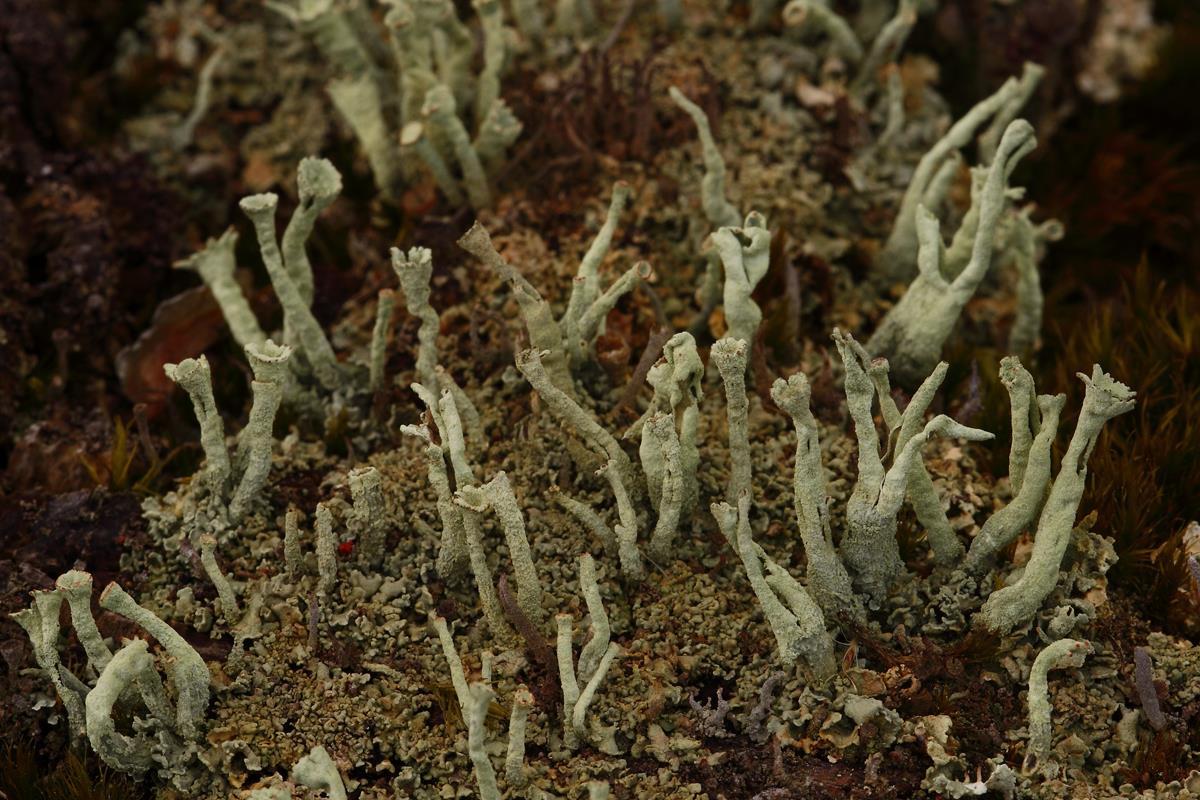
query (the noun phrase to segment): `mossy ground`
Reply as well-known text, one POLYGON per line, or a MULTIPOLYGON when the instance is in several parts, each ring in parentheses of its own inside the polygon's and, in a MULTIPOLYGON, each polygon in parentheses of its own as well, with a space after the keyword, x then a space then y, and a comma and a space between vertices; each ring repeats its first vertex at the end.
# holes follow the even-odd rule
MULTIPOLYGON (((526 758, 534 787, 571 797, 588 778, 607 779, 618 798, 750 797, 778 788, 799 797, 911 797, 931 766, 920 718, 945 713, 952 721, 948 749, 961 759, 967 781, 995 755, 1017 767, 1025 749, 1023 687, 1039 642, 1035 633, 1001 645, 979 642, 927 608, 931 597, 917 582, 901 590, 871 628, 837 640, 843 666, 831 687, 812 687, 800 673, 786 675, 770 708, 779 734, 759 744, 748 720, 774 664, 774 641, 737 562, 705 509, 728 485, 723 393, 714 373, 706 379, 698 511, 680 526, 676 558, 655 566, 643 586, 622 582, 614 559, 557 507, 552 492, 562 490, 607 512, 609 502, 593 456, 557 426, 511 365, 525 334, 503 286, 450 244, 470 219, 429 199, 429 187, 412 187, 400 212, 366 200, 365 169, 348 171, 348 197, 328 213, 314 242, 320 314, 344 358, 366 349, 377 289, 393 285, 384 261, 387 245, 430 245, 435 251, 434 305, 442 315, 439 357, 483 412, 486 440, 467 444, 480 477, 507 470, 525 517, 548 611, 574 615, 577 646, 586 628, 576 556, 594 551, 615 640, 624 648, 591 709, 597 724, 615 727, 616 755, 588 748, 563 756, 557 676, 516 641, 497 641, 482 625, 470 576, 438 576, 435 567, 439 524, 419 449, 399 436, 398 426, 421 418, 410 391, 416 322, 398 313, 388 367, 398 385, 373 402, 360 431, 325 439, 309 430, 282 441, 262 507, 217 550, 224 569, 248 590, 265 593, 266 632, 251 644, 241 672, 224 674, 229 635, 207 612, 216 593, 183 556, 169 525, 128 523, 120 578, 146 604, 186 632, 213 666, 217 687, 204 758, 213 773, 210 797, 226 797, 289 768, 315 744, 326 746, 359 798, 472 796, 474 780, 444 661, 426 621, 435 609, 449 619, 469 673, 478 674, 480 651, 493 650, 500 706, 522 681, 536 694, 526 758), (310 517, 317 501, 332 501, 339 531, 349 541, 347 471, 366 462, 382 471, 389 523, 387 558, 378 575, 360 565, 352 542, 341 555, 338 595, 322 605, 315 653, 309 646, 309 575, 292 585, 280 578, 282 513, 293 504, 310 517), (878 720, 854 725, 844 713, 847 694, 877 697, 904 720, 896 730, 878 720), (714 703, 718 691, 731 704, 726 737, 705 733, 687 700, 714 703)), ((883 122, 837 97, 806 107, 793 90, 802 68, 784 43, 758 46, 698 7, 693 32, 667 37, 639 14, 594 69, 617 74, 616 98, 645 86, 639 119, 592 123, 596 138, 577 147, 551 113, 503 178, 497 208, 482 217, 503 253, 560 311, 576 265, 602 218, 612 180, 630 181, 635 197, 604 271, 612 277, 637 257, 650 260, 656 277, 611 313, 599 360, 580 373, 588 403, 616 435, 637 415, 614 406, 655 326, 693 326, 700 270, 699 150, 690 126, 666 100, 666 87, 675 83, 709 107, 729 169, 728 196, 742 210, 758 209, 778 231, 770 272, 756 295, 766 315, 753 377, 756 389, 799 368, 811 377, 836 525, 854 479, 854 448, 827 346, 831 326, 867 333, 892 299, 861 281, 914 162, 934 138, 929 124, 943 108, 920 58, 904 64, 911 133, 855 187, 845 171, 883 122), (645 140, 633 149, 622 130, 645 140)), ((240 192, 290 185, 296 159, 316 150, 355 157, 318 95, 324 75, 301 39, 257 7, 234 3, 221 9, 247 39, 235 77, 217 85, 214 120, 182 154, 155 144, 154 124, 129 130, 162 176, 200 199, 188 226, 193 235, 215 235, 240 192)), ((1154 734, 1140 723, 1130 677, 1131 612, 1110 601, 1082 632, 1098 649, 1080 674, 1051 676, 1055 746, 1068 777, 1026 786, 1032 796, 1111 796, 1124 781, 1143 789, 1184 776, 1199 752, 1200 665, 1183 641, 1150 637, 1172 729, 1154 734)), ((759 397, 751 400, 755 539, 797 576, 804 571, 791 500, 792 435, 786 418, 759 397)), ((989 452, 941 442, 929 448, 926 461, 964 541, 1007 494, 989 452)), ((514 107, 534 114, 564 86, 588 85, 573 67, 521 60, 509 94, 514 107)), ((1104 589, 1098 538, 1112 531, 1101 517, 1090 533, 1079 533, 1068 580, 1056 600, 1104 589)), ((967 354, 1003 341, 1004 280, 964 327, 967 354)), ((194 85, 183 72, 154 105, 155 112, 186 112, 194 85)), ((910 519, 902 528, 909 567, 921 579, 929 574, 920 533, 910 519)), ((490 525, 485 533, 496 578, 509 567, 503 537, 490 525)), ((698 324, 702 348, 725 329, 719 314, 698 324)), ((499 707, 490 728, 495 756, 503 749, 506 713, 499 707)), ((187 481, 157 503, 168 509, 189 499, 187 481)), ((940 405, 961 408, 970 393, 950 386, 940 405)), ((235 358, 226 353, 227 387, 239 385, 235 358)), ((243 389, 218 387, 223 402, 238 401, 243 389)), ((258 263, 252 245, 239 252, 244 267, 258 263)), ((639 528, 645 537, 654 519, 643 512, 639 528)), ((105 633, 126 632, 102 617, 105 633)))

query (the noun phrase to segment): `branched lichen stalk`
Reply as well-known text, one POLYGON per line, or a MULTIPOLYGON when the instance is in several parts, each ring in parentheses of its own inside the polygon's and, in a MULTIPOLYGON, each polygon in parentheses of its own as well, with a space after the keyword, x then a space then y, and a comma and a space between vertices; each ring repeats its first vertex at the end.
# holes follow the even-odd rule
POLYGON ((791 609, 778 598, 764 576, 759 551, 751 538, 749 520, 749 496, 744 493, 737 498, 737 508, 725 502, 712 504, 711 509, 720 529, 728 542, 738 552, 750 584, 763 610, 763 614, 777 641, 779 661, 789 667, 801 657, 821 680, 831 675, 835 665, 832 654, 832 644, 825 630, 823 616, 818 606, 799 588, 800 595, 791 599, 807 598, 807 602, 796 602, 797 609, 791 609))
POLYGON ((875 262, 875 274, 878 280, 887 283, 908 280, 912 275, 918 249, 917 210, 931 183, 942 167, 945 160, 968 143, 977 130, 1007 104, 1020 89, 1016 79, 1009 79, 994 94, 977 104, 952 126, 942 138, 920 159, 904 195, 890 235, 875 262))
POLYGON ((35 660, 55 689, 66 711, 68 728, 72 738, 78 740, 84 736, 86 727, 84 704, 79 694, 65 684, 57 648, 57 643, 60 630, 59 616, 63 596, 57 592, 34 592, 32 607, 11 614, 10 617, 22 627, 30 638, 35 660))
POLYGON ((549 306, 534 286, 500 256, 496 250, 486 229, 477 221, 458 241, 458 245, 471 254, 508 283, 522 315, 533 351, 547 353, 542 357, 547 372, 557 388, 570 396, 574 396, 574 388, 568 366, 563 333, 549 306))
POLYGON ((1033 523, 1042 507, 1050 481, 1052 468, 1051 453, 1066 395, 1060 394, 1056 396, 1042 395, 1037 398, 1041 416, 1040 428, 1028 451, 1028 460, 1021 485, 1014 498, 1002 509, 994 513, 984 524, 973 540, 963 565, 968 571, 979 573, 988 568, 997 553, 1011 542, 1033 523))
POLYGON ((623 273, 598 297, 587 307, 579 318, 575 334, 579 339, 569 342, 568 351, 574 353, 577 362, 582 361, 602 329, 604 321, 608 314, 616 305, 620 298, 651 277, 652 271, 648 262, 642 261, 635 264, 623 273))
POLYGON ((114 707, 121 696, 147 669, 153 669, 153 660, 145 640, 133 639, 123 646, 112 658, 86 697, 86 728, 89 741, 97 754, 111 769, 136 775, 143 773, 154 764, 149 740, 127 736, 119 732, 113 715, 114 707))
POLYGON ((443 531, 436 566, 438 574, 446 579, 461 573, 470 565, 470 559, 460 510, 454 503, 445 461, 444 450, 437 444, 432 442, 430 431, 424 426, 402 426, 402 432, 420 439, 424 444, 424 453, 429 481, 435 492, 436 504, 443 531))
POLYGON ((1045 73, 1043 66, 1027 61, 1023 66, 1022 74, 1018 82, 1017 89, 995 116, 987 129, 979 136, 978 151, 981 162, 986 164, 993 160, 1003 133, 1007 127, 1017 116, 1035 92, 1045 73))
POLYGON ((160 644, 170 658, 176 694, 176 732, 185 739, 192 740, 197 739, 208 706, 210 694, 210 673, 203 659, 181 635, 152 613, 139 605, 117 583, 109 583, 99 598, 100 606, 135 622, 160 644))
POLYGON ((599 267, 609 250, 620 217, 626 205, 631 191, 629 184, 619 180, 614 185, 611 199, 605 220, 580 262, 572 287, 567 307, 561 322, 568 343, 573 345, 581 339, 579 332, 579 321, 584 313, 600 295, 600 282, 599 267))
POLYGON ((991 261, 997 223, 1007 203, 1005 193, 1009 174, 1019 160, 1035 146, 1032 127, 1023 120, 1016 120, 1009 126, 980 195, 978 228, 973 243, 970 260, 960 274, 948 281, 942 274, 940 264, 942 246, 937 218, 921 206, 916 210, 917 226, 920 239, 919 265, 920 273, 897 305, 889 311, 867 344, 868 351, 889 358, 894 375, 905 385, 912 385, 929 373, 940 358, 942 346, 952 331, 963 309, 987 274, 991 261))
MULTIPOLYGON (((913 459, 908 486, 908 499, 920 524, 925 530, 935 563, 941 565, 957 564, 962 557, 964 549, 948 519, 939 497, 922 459, 913 459)), ((898 416, 898 425, 889 424, 889 429, 897 433, 891 448, 898 453, 926 423, 924 417, 944 379, 949 366, 946 362, 940 362, 918 388, 902 414, 898 410, 888 388, 889 384, 887 377, 889 366, 885 359, 873 359, 871 372, 885 419, 889 416, 898 416)))
POLYGON ((913 436, 896 456, 879 489, 876 501, 869 505, 861 504, 847 510, 847 533, 842 544, 842 551, 849 566, 854 570, 863 589, 877 602, 882 601, 896 580, 905 570, 900 559, 896 537, 897 517, 906 495, 914 461, 922 458, 921 449, 929 438, 934 435, 954 437, 974 441, 984 441, 994 437, 990 433, 961 425, 943 414, 929 420, 921 432, 913 436), (886 558, 879 558, 879 553, 887 553, 886 558))
POLYGON ((764 217, 756 212, 750 212, 741 228, 722 228, 711 234, 710 239, 722 262, 724 274, 723 302, 725 319, 728 327, 728 337, 749 343, 754 341, 762 318, 761 310, 752 298, 752 292, 765 275, 769 266, 771 236, 764 217))
POLYGON ((552 413, 561 423, 575 431, 587 445, 607 460, 615 461, 621 477, 627 487, 633 474, 631 461, 613 436, 598 423, 593 416, 552 382, 543 362, 547 354, 533 349, 526 349, 518 354, 516 360, 517 367, 529 382, 552 413))
POLYGON ((1105 422, 1132 409, 1135 404, 1135 393, 1095 365, 1091 377, 1079 373, 1087 388, 1077 424, 1040 516, 1031 557, 1018 581, 991 594, 976 619, 989 631, 1003 634, 1031 619, 1056 585, 1063 555, 1066 550, 1086 481, 1088 460, 1105 422))
POLYGON ((275 219, 278 198, 273 192, 245 197, 238 203, 254 225, 262 258, 282 307, 286 328, 295 334, 298 344, 322 387, 331 392, 339 388, 341 381, 340 371, 332 348, 289 272, 285 269, 276 238, 275 219))
POLYGON ((582 738, 589 738, 586 723, 587 712, 600 686, 603 682, 614 659, 622 651, 617 643, 609 643, 593 673, 584 686, 574 707, 571 718, 571 725, 577 737, 582 738))

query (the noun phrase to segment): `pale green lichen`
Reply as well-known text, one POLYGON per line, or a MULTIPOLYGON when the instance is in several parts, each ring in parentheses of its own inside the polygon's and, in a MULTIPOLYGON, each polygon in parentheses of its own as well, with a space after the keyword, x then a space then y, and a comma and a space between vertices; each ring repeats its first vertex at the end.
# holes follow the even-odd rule
POLYGON ((474 769, 481 800, 500 800, 501 795, 497 784, 495 772, 486 748, 487 733, 486 728, 486 719, 489 707, 495 697, 494 691, 484 683, 472 683, 469 688, 469 702, 464 708, 464 715, 468 722, 468 753, 474 769))
POLYGON ((338 112, 351 128, 366 154, 376 185, 385 197, 396 197, 400 183, 400 159, 395 145, 392 141, 390 128, 383 114, 383 99, 380 95, 378 82, 368 75, 363 73, 360 77, 333 79, 325 89, 338 112))
POLYGON ((723 227, 709 237, 722 262, 724 278, 723 303, 729 338, 749 343, 753 342, 762 319, 762 311, 752 298, 753 291, 765 275, 769 266, 771 237, 764 217, 756 212, 750 212, 741 228, 723 227))
POLYGON ((236 231, 230 228, 217 239, 209 238, 202 249, 187 258, 175 263, 173 267, 195 271, 210 291, 218 304, 236 342, 243 347, 265 341, 266 337, 243 292, 235 277, 236 268, 235 251, 238 238, 236 231))
POLYGON ((378 295, 375 322, 372 333, 370 349, 368 389, 373 393, 379 392, 384 386, 387 349, 395 303, 395 292, 390 289, 382 289, 378 295))
POLYGON ((324 389, 331 392, 339 388, 342 378, 333 350, 288 270, 285 268, 276 238, 275 227, 275 214, 279 199, 273 192, 245 197, 238 204, 254 224, 261 255, 283 310, 285 329, 294 332, 295 341, 317 380, 324 389))
POLYGON ((544 363, 549 354, 528 348, 517 355, 517 367, 544 402, 553 415, 563 424, 575 433, 600 456, 614 462, 622 480, 627 487, 633 474, 631 461, 614 437, 596 421, 593 416, 553 383, 544 363))
POLYGON ((670 99, 688 115, 696 126, 701 143, 705 174, 701 184, 702 196, 702 206, 705 216, 714 228, 737 227, 742 218, 739 212, 726 198, 725 190, 726 166, 713 136, 707 116, 702 109, 689 99, 677 88, 672 86, 669 90, 670 99))
MULTIPOLYGON (((578 671, 573 656, 572 644, 573 632, 573 620, 570 614, 557 614, 555 618, 557 635, 556 644, 556 654, 563 700, 563 744, 570 750, 576 749, 582 740, 588 740, 600 747, 603 735, 597 730, 589 731, 587 724, 587 712, 616 655, 620 652, 620 646, 610 641, 592 668, 590 676, 585 677, 582 671, 584 657, 582 652, 578 671), (581 678, 586 682, 581 692, 579 684, 581 678)), ((598 625, 607 628, 607 616, 593 611, 591 625, 593 638, 604 635, 598 625)), ((581 583, 585 585, 585 593, 594 590, 587 587, 587 579, 582 576, 586 568, 581 558, 581 583)), ((592 602, 597 602, 600 598, 594 597, 592 602)))
POLYGON ((517 602, 526 617, 535 624, 541 624, 545 618, 542 602, 542 585, 532 558, 523 516, 505 472, 501 471, 490 481, 482 486, 483 495, 499 519, 507 544, 517 586, 517 602))
POLYGON ((425 123, 434 133, 435 138, 446 141, 460 170, 467 198, 472 208, 479 209, 489 207, 493 198, 479 154, 475 148, 465 127, 459 118, 454 94, 449 87, 443 84, 437 84, 426 93, 422 111, 425 123))
POLYGON ((790 0, 784 7, 782 16, 785 25, 805 36, 823 36, 829 38, 832 51, 853 64, 862 60, 863 52, 862 46, 849 23, 823 0, 790 0))
MULTIPOLYGON (((921 448, 930 436, 941 435, 980 441, 992 438, 992 434, 960 425, 944 415, 939 416, 924 425, 923 430, 912 434, 894 456, 892 465, 886 470, 880 457, 878 435, 871 412, 874 396, 878 391, 864 367, 865 353, 852 338, 835 330, 834 337, 846 370, 845 385, 848 406, 854 423, 858 445, 859 476, 847 505, 847 531, 842 543, 842 554, 846 564, 854 573, 857 584, 876 603, 881 602, 895 582, 905 571, 896 539, 897 516, 904 501, 915 462, 921 458, 921 448)), ((920 411, 910 416, 916 425, 924 408, 918 404, 920 411)))
POLYGON ((221 614, 228 624, 232 624, 238 618, 240 611, 235 592, 230 582, 221 570, 215 556, 217 541, 215 537, 206 534, 199 537, 200 554, 201 562, 205 572, 217 590, 221 608, 221 614))
POLYGON ((880 282, 887 283, 910 280, 918 265, 918 211, 931 187, 937 186, 937 177, 944 177, 945 162, 967 144, 981 126, 1006 107, 1020 91, 1019 81, 1010 78, 992 95, 978 103, 949 129, 919 161, 898 209, 891 232, 875 263, 875 276, 880 282))
POLYGON ((668 558, 673 548, 681 517, 684 498, 684 478, 680 445, 673 418, 666 414, 658 414, 646 423, 646 433, 654 440, 656 449, 661 455, 663 469, 657 520, 649 542, 649 551, 652 558, 659 560, 668 558))
POLYGON ((319 594, 324 597, 331 596, 336 586, 338 569, 337 562, 337 551, 338 539, 333 530, 333 520, 331 511, 325 503, 317 503, 315 515, 315 533, 317 562, 319 579, 318 584, 319 594))
POLYGON ((153 668, 153 659, 149 654, 146 640, 134 639, 124 645, 111 659, 86 697, 86 722, 88 739, 93 749, 108 766, 116 770, 140 775, 153 765, 150 743, 143 737, 130 737, 119 732, 113 715, 115 706, 121 696, 145 670, 153 668))
MULTIPOLYGON (((925 415, 944 379, 948 366, 946 362, 940 362, 918 388, 901 414, 890 392, 889 365, 885 359, 876 359, 871 362, 870 372, 889 432, 889 445, 893 452, 899 453, 923 425, 925 415)), ((908 478, 907 496, 919 522, 924 528, 936 563, 942 565, 959 563, 964 550, 947 517, 942 504, 922 459, 914 459, 908 478)))
POLYGON ((870 49, 860 65, 851 89, 852 93, 861 95, 870 83, 876 81, 885 64, 894 62, 917 21, 919 0, 899 0, 895 13, 874 38, 870 49))
POLYGON ((807 377, 801 372, 786 379, 777 379, 771 390, 771 397, 780 408, 792 418, 797 438, 794 472, 794 506, 807 561, 806 570, 809 590, 826 615, 835 618, 843 614, 854 620, 863 620, 864 614, 861 603, 854 594, 849 574, 834 546, 817 423, 810 409, 811 391, 807 377))
POLYGON ((497 252, 486 229, 477 221, 458 241, 458 245, 479 260, 509 284, 509 288, 516 300, 528 333, 531 346, 535 352, 544 353, 539 359, 556 388, 570 396, 574 396, 574 388, 569 371, 562 329, 540 292, 497 252))
POLYGON ((711 349, 710 356, 717 367, 725 387, 731 472, 727 495, 734 503, 742 495, 753 498, 752 471, 748 429, 748 401, 745 384, 745 376, 748 360, 748 346, 745 340, 727 337, 718 341, 711 349))
POLYGON ((405 158, 409 154, 420 160, 429 171, 435 182, 450 203, 454 205, 462 205, 466 199, 457 179, 427 133, 425 124, 419 120, 415 120, 405 125, 400 134, 401 157, 405 158))
POLYGON ((71 570, 58 577, 55 586, 68 602, 72 626, 87 657, 89 666, 97 675, 101 673, 113 656, 98 628, 91 612, 91 600, 93 592, 93 578, 90 574, 81 570, 71 570))
POLYGON ((336 764, 323 746, 317 745, 305 756, 296 763, 292 771, 292 777, 295 782, 307 787, 324 791, 331 800, 347 800, 348 796, 340 773, 336 764))
POLYGON ((1041 510, 1052 477, 1051 448, 1057 433, 1059 420, 1067 397, 1062 394, 1056 396, 1042 395, 1036 398, 1036 416, 1031 399, 1034 389, 1032 378, 1016 358, 1008 357, 1001 364, 1001 380, 1009 391, 1011 398, 1013 433, 1010 455, 1010 480, 1014 493, 1013 500, 990 517, 973 540, 963 567, 971 572, 981 572, 989 567, 996 554, 1032 524, 1041 510), (1037 433, 1030 439, 1031 428, 1037 433))
POLYGON ((640 434, 639 455, 652 507, 659 509, 665 465, 657 437, 648 435, 645 424, 653 415, 668 414, 674 422, 679 448, 678 468, 683 488, 681 515, 689 515, 696 505, 698 490, 695 476, 699 464, 698 431, 705 369, 691 334, 685 332, 673 335, 663 346, 663 358, 648 371, 647 380, 655 392, 645 413, 623 436, 627 439, 640 434))
POLYGON ((585 600, 589 615, 589 623, 593 634, 580 651, 577 667, 578 678, 586 683, 594 675, 609 647, 611 632, 608 616, 603 604, 597 578, 595 561, 590 554, 584 553, 579 560, 579 576, 581 592, 585 600))
POLYGON ((974 622, 993 632, 1003 634, 1030 620, 1058 582, 1059 569, 1071 535, 1078 506, 1086 484, 1087 463, 1104 423, 1134 408, 1136 393, 1095 365, 1091 377, 1079 373, 1087 388, 1077 424, 1038 521, 1032 554, 1019 580, 990 594, 974 622))
POLYGON ((216 406, 212 388, 211 373, 206 357, 202 355, 195 359, 186 359, 178 364, 166 364, 163 369, 168 377, 186 391, 192 402, 196 418, 200 426, 200 441, 205 454, 204 481, 211 496, 219 500, 224 499, 231 476, 232 469, 224 435, 224 423, 216 406))
POLYGON ((232 519, 236 521, 245 514, 250 504, 258 499, 270 473, 274 421, 282 400, 287 376, 287 366, 293 350, 289 346, 276 345, 269 339, 260 345, 247 345, 245 351, 254 375, 252 383, 253 400, 247 423, 239 435, 234 465, 240 472, 241 478, 233 494, 229 509, 232 519))
POLYGON ((23 628, 31 641, 35 661, 54 687, 66 711, 69 731, 72 738, 77 740, 84 736, 86 729, 85 709, 80 694, 66 685, 65 676, 70 674, 61 666, 57 648, 57 642, 60 629, 59 616, 63 596, 57 592, 34 592, 32 607, 9 615, 23 628))
POLYGON ((969 262, 956 277, 949 278, 943 274, 941 263, 942 244, 937 218, 921 206, 916 211, 916 225, 920 239, 919 274, 900 301, 884 318, 867 343, 869 352, 889 358, 894 375, 904 384, 911 385, 930 372, 939 359, 943 345, 952 331, 963 309, 986 275, 991 264, 996 228, 1007 201, 1005 195, 1009 175, 1019 160, 1035 146, 1032 126, 1023 120, 1016 120, 1007 129, 979 197, 979 214, 969 262))
POLYGON ((284 264, 303 300, 311 307, 314 297, 314 283, 312 267, 306 251, 306 244, 314 228, 318 216, 332 204, 341 193, 342 185, 341 175, 328 160, 314 157, 303 158, 297 169, 297 185, 299 202, 285 230, 281 243, 281 251, 284 264))
POLYGON ((1035 766, 1044 773, 1048 766, 1045 762, 1049 756, 1052 738, 1051 715, 1052 710, 1048 695, 1048 672, 1054 669, 1081 668, 1088 655, 1095 651, 1089 642, 1070 639, 1061 639, 1048 645, 1039 652, 1030 671, 1027 701, 1029 720, 1029 742, 1027 752, 1027 767, 1035 766))
POLYGON ((712 504, 711 509, 721 531, 732 548, 738 553, 750 584, 763 610, 763 614, 776 639, 779 661, 788 668, 801 657, 818 680, 825 680, 832 676, 836 668, 830 639, 825 630, 824 619, 820 609, 798 583, 784 581, 779 584, 784 591, 787 604, 779 598, 763 574, 762 555, 751 538, 749 518, 750 499, 744 492, 737 500, 736 508, 725 502, 712 504))
POLYGON ((387 529, 384 500, 379 470, 372 466, 367 466, 350 471, 347 476, 352 496, 355 525, 358 535, 358 547, 365 562, 372 568, 378 568, 383 558, 387 529))
POLYGON ((530 710, 534 708, 535 702, 532 695, 524 684, 517 687, 513 694, 509 723, 509 737, 505 760, 505 777, 509 785, 519 787, 525 786, 528 781, 524 766, 527 721, 530 710))

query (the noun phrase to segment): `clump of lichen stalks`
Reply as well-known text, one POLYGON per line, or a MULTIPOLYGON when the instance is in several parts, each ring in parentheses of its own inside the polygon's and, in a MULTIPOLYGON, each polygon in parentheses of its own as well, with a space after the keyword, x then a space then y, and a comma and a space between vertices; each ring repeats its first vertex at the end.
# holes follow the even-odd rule
MULTIPOLYGON (((161 797, 580 797, 812 797, 869 796, 1064 796, 1072 784, 1114 796, 1149 742, 1173 742, 1181 764, 1197 757, 1180 710, 1200 697, 1200 655, 1160 636, 1138 657, 1139 693, 1123 686, 1115 654, 1087 636, 1100 611, 1113 552, 1094 517, 1078 518, 1089 456, 1107 421, 1134 408, 1134 392, 1096 365, 1088 375, 1070 444, 1056 465, 1052 450, 1066 396, 1040 394, 1019 358, 1033 349, 1042 311, 1036 259, 1054 226, 1034 226, 1009 179, 1036 141, 1018 114, 1041 73, 1032 67, 943 131, 927 119, 906 122, 893 63, 923 3, 849 24, 822 2, 793 0, 781 12, 793 39, 761 35, 796 63, 884 121, 882 133, 847 168, 858 193, 886 198, 895 216, 869 284, 850 290, 830 316, 861 321, 804 348, 799 369, 773 380, 754 356, 766 321, 753 291, 772 268, 773 214, 790 225, 812 217, 780 200, 763 213, 731 201, 756 197, 752 169, 728 169, 705 113, 676 88, 664 103, 687 113, 701 136, 703 174, 663 157, 697 192, 702 214, 664 211, 646 176, 616 183, 592 230, 564 238, 556 254, 488 215, 462 233, 475 297, 491 314, 438 306, 433 253, 419 245, 392 249, 390 263, 417 341, 413 369, 387 374, 396 291, 380 292, 369 330, 322 331, 311 311, 315 284, 304 242, 342 187, 338 170, 321 158, 299 164, 297 209, 278 240, 275 194, 241 200, 284 315, 281 331, 264 332, 234 280, 234 231, 185 261, 209 285, 250 365, 252 405, 236 437, 228 435, 203 355, 164 367, 192 400, 206 462, 192 479, 145 504, 150 542, 124 559, 145 588, 135 599, 114 582, 99 595, 99 606, 134 623, 107 637, 91 612, 92 576, 73 569, 17 616, 63 709, 70 736, 119 771, 154 781, 161 797), (994 436, 944 412, 942 347, 994 261, 1016 272, 1016 319, 999 375, 1012 409, 1008 475, 996 481, 978 470, 969 445, 994 436), (661 327, 633 370, 613 370, 607 336, 651 292, 663 292, 661 327), (653 250, 654 267, 616 237, 630 208, 648 229, 699 232, 653 250), (879 322, 844 307, 911 278, 910 288, 879 322), (947 201, 966 146, 979 139, 966 210, 947 201), (58 611, 65 600, 83 660, 68 652, 58 611), (410 390, 411 401, 378 408, 390 382, 410 390), (462 318, 471 318, 471 348, 452 346, 462 318), (337 429, 346 449, 329 449, 320 428, 337 429), (1170 694, 1161 705, 1152 682, 1157 667, 1170 694), (959 224, 946 244, 939 219, 959 224)), ((590 2, 558 3, 565 37, 595 34, 590 2)), ((831 229, 851 234, 854 202, 824 198, 831 229)), ((319 4, 331 54, 354 24, 319 4)), ((535 3, 513 1, 525 35, 547 39, 535 3)), ((493 106, 498 65, 486 63, 474 92, 493 106)), ((685 24, 680 3, 659 2, 659 23, 673 32, 685 24)), ((456 19, 441 18, 434 41, 465 47, 456 19)), ((750 28, 768 25, 776 4, 753 2, 750 28)), ((731 112, 732 131, 754 115, 731 112)), ((786 106, 771 124, 786 133, 786 106)), ((445 76, 468 74, 451 59, 445 76)))

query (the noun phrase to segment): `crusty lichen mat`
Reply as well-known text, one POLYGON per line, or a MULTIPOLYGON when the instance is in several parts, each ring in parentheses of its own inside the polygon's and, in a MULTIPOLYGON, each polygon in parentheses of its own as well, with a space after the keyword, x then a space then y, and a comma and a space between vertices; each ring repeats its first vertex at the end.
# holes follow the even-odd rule
MULTIPOLYGON (((931 87, 905 88, 896 59, 934 2, 754 1, 731 10, 663 0, 623 20, 663 38, 664 69, 650 103, 680 131, 679 143, 585 187, 591 196, 550 233, 525 224, 521 195, 503 183, 525 129, 503 98, 505 79, 597 49, 621 48, 609 7, 591 0, 349 3, 268 1, 263 11, 330 62, 329 110, 346 125, 382 203, 401 203, 409 186, 431 186, 455 208, 453 268, 409 229, 376 257, 390 284, 330 328, 318 322, 310 237, 337 208, 345 177, 331 156, 299 159, 293 184, 239 199, 244 220, 180 263, 208 287, 245 358, 250 408, 221 408, 205 354, 162 365, 192 406, 204 463, 192 477, 143 503, 149 542, 124 554, 123 571, 139 576, 136 594, 116 580, 96 592, 86 564, 66 573, 17 615, 73 743, 170 798, 670 798, 701 796, 714 771, 731 770, 730 790, 761 798, 848 796, 1013 797, 1117 796, 1146 726, 1164 724, 1155 679, 1183 704, 1200 698, 1200 654, 1161 635, 1137 652, 1141 700, 1118 681, 1114 653, 1090 641, 1115 555, 1101 519, 1083 513, 1089 457, 1109 421, 1136 408, 1137 393, 1099 365, 1081 364, 1077 396, 1040 394, 1028 366, 1037 357, 1044 301, 1038 262, 1063 230, 1025 199, 1019 165, 1039 144, 1023 112, 1044 73, 1033 63, 955 120, 931 87), (998 433, 975 426, 973 405, 944 391, 951 359, 982 330, 1004 350, 993 384, 1008 408, 1007 467, 995 474, 976 453, 998 433), (837 272, 827 298, 774 297, 787 238, 837 272), (830 134, 817 120, 853 108, 863 129, 836 182, 812 164, 830 134), (261 261, 283 314, 274 330, 261 321, 233 273, 248 254, 261 261), (685 53, 697 47, 723 60, 722 89, 732 100, 718 120, 685 53), (805 314, 821 301, 826 335, 807 338, 776 313, 805 314), (774 372, 765 352, 781 329, 793 361, 774 372), (91 600, 128 622, 117 636, 96 624, 91 600), (999 298, 1013 309, 1010 320, 971 310, 999 298), (197 652, 191 634, 226 644, 220 657, 197 652), (863 241, 872 258, 849 269, 845 255, 863 241), (304 503, 280 489, 305 483, 304 503)), ((1200 795, 1200 772, 1178 792, 1200 795)), ((1194 736, 1181 755, 1200 761, 1194 736)))

